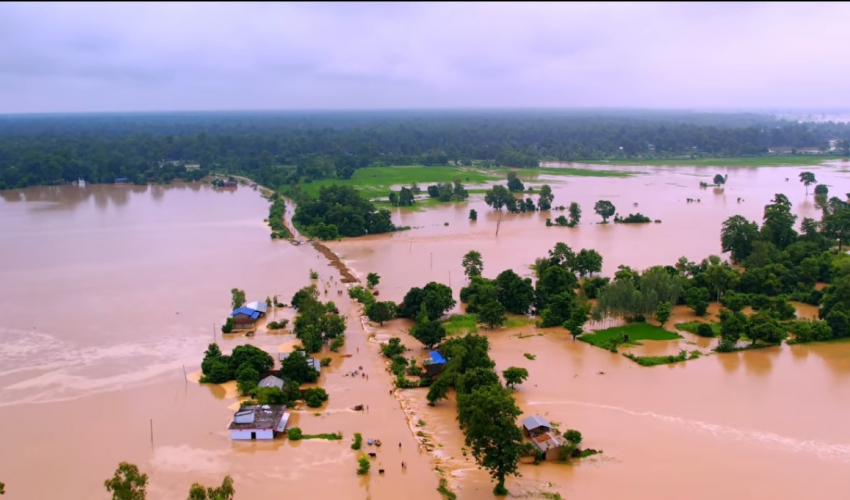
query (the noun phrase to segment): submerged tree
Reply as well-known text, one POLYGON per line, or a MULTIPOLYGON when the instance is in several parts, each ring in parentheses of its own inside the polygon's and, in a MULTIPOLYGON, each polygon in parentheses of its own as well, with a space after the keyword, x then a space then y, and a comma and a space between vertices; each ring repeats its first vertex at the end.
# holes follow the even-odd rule
POLYGON ((600 200, 596 202, 594 207, 594 211, 603 218, 603 222, 607 224, 607 219, 615 214, 615 207, 610 201, 604 200, 600 200))
POLYGON ((371 290, 375 288, 379 284, 381 277, 377 273, 371 272, 368 273, 366 278, 367 284, 367 288, 371 290))
POLYGON ((753 244, 760 238, 758 226, 755 222, 749 221, 741 215, 735 215, 726 220, 722 225, 721 238, 722 251, 731 253, 731 258, 733 262, 741 262, 749 256, 753 249, 753 244))
POLYGON ((472 209, 470 209, 469 214, 469 220, 473 221, 477 221, 477 217, 478 215, 476 210, 472 209))
POLYGON ((517 475, 520 455, 522 451, 522 433, 514 421, 521 413, 509 391, 497 385, 489 385, 475 389, 470 394, 458 394, 458 418, 465 433, 465 442, 470 448, 479 466, 487 470, 493 479, 497 481, 494 491, 495 495, 505 495, 507 491, 504 485, 507 475, 517 475))
POLYGON ((507 183, 508 190, 511 192, 521 192, 525 189, 524 185, 518 178, 516 172, 510 171, 512 172, 508 172, 507 177, 508 182, 507 183))
POLYGON ((148 481, 148 475, 141 473, 136 465, 126 462, 121 462, 115 472, 112 478, 105 480, 104 484, 106 491, 112 494, 112 500, 146 500, 146 488, 148 481))
POLYGON ((519 367, 510 367, 502 372, 507 388, 514 388, 515 386, 520 384, 527 379, 529 375, 527 369, 519 367))
POLYGON ((246 301, 245 291, 235 288, 231 289, 232 301, 232 310, 236 310, 244 305, 246 301))
POLYGON ((539 210, 543 211, 547 211, 551 209, 551 205, 554 199, 551 188, 547 183, 541 186, 539 197, 538 200, 538 204, 539 210))
POLYGON ((462 265, 464 268, 464 272, 468 278, 472 278, 476 276, 480 276, 483 270, 483 261, 480 252, 475 250, 471 250, 463 256, 462 265))
POLYGON ((815 184, 817 181, 814 173, 810 172, 801 172, 799 175, 800 181, 805 185, 806 189, 806 194, 808 194, 808 188, 811 184, 815 184))
POLYGON ((572 201, 568 209, 569 213, 569 226, 574 227, 579 224, 581 217, 581 209, 578 203, 572 201))
POLYGON ((720 174, 716 174, 713 179, 715 185, 720 186, 724 186, 728 178, 728 174, 724 176, 720 174))
POLYGON ((233 485, 233 480, 229 475, 224 478, 221 486, 214 488, 206 488, 198 483, 193 483, 189 492, 188 500, 233 500, 235 492, 233 485))

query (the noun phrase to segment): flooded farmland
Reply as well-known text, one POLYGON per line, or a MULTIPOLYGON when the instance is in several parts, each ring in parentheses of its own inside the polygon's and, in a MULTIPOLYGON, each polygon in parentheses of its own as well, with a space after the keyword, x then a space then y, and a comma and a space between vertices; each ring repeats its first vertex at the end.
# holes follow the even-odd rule
MULTIPOLYGON (((104 186, 35 188, 0 192, 0 254, 6 264, 0 271, 0 441, 0 474, 10 499, 105 497, 102 484, 121 460, 133 462, 150 475, 149 499, 183 499, 193 481, 214 486, 226 473, 234 477, 238 499, 285 494, 326 498, 439 498, 437 468, 444 471, 459 499, 492 499, 492 483, 464 454, 453 399, 428 407, 424 390, 389 391, 392 379, 378 350, 378 342, 395 334, 419 356, 421 346, 406 334, 404 320, 363 326, 358 307, 336 294, 342 277, 314 247, 271 240, 263 223, 269 204, 251 189, 215 190, 205 184, 159 187, 104 186), (321 410, 294 410, 293 422, 307 433, 343 432, 343 441, 232 443, 226 429, 237 401, 232 387, 195 384, 204 348, 215 338, 225 352, 248 342, 275 354, 294 337, 261 331, 253 338, 215 334, 229 311, 229 289, 246 289, 249 302, 277 294, 284 303, 305 284, 311 268, 320 272, 319 285, 347 316, 346 344, 319 379, 331 398, 321 410), (356 476, 356 454, 348 447, 354 431, 386 442, 369 477, 356 476), (371 379, 344 376, 362 366, 371 379), (348 410, 356 404, 369 405, 368 413, 348 410), (42 480, 44 469, 53 471, 51 481, 42 480)), ((675 365, 644 368, 620 356, 572 339, 560 329, 525 327, 488 333, 497 371, 512 366, 526 367, 531 377, 515 393, 521 410, 581 431, 587 445, 605 452, 573 466, 549 463, 521 465, 522 477, 508 479, 507 488, 516 496, 559 492, 565 498, 675 498, 832 499, 850 496, 850 431, 844 423, 850 411, 850 343, 820 343, 711 356, 675 365)), ((546 227, 544 219, 561 213, 497 214, 476 195, 469 203, 446 204, 424 212, 395 210, 394 221, 413 230, 327 244, 358 276, 378 272, 382 299, 400 301, 407 289, 433 280, 451 285, 456 294, 465 283, 460 257, 472 248, 482 253, 486 278, 509 268, 530 276, 528 265, 561 240, 576 249, 593 247, 604 256, 603 274, 610 276, 620 263, 639 268, 720 254, 720 223, 735 213, 760 221, 764 205, 778 192, 787 194, 800 218, 818 216, 811 195, 796 178, 801 170, 812 170, 838 197, 848 190, 846 163, 825 166, 759 168, 619 167, 635 175, 623 178, 544 175, 525 183, 552 185, 557 206, 575 201, 583 207, 582 222, 578 228, 546 227), (599 198, 612 201, 621 215, 640 211, 661 224, 600 225, 592 207, 599 198), (724 191, 698 187, 717 172, 730 175, 724 191), (471 207, 480 213, 477 223, 466 220, 471 207)), ((269 316, 292 318, 292 310, 283 309, 269 316)), ((683 342, 700 342, 685 332, 683 342)))

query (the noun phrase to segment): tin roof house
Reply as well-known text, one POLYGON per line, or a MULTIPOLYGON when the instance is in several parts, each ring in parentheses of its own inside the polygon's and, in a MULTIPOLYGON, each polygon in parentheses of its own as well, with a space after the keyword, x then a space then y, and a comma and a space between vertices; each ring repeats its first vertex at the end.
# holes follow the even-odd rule
POLYGON ((543 455, 543 458, 549 460, 558 460, 559 451, 563 444, 553 427, 547 420, 539 416, 533 415, 522 420, 522 426, 525 433, 531 439, 531 443, 538 452, 543 455))
POLYGON ((285 432, 291 414, 285 412, 285 405, 246 405, 239 409, 235 414, 229 428, 232 440, 255 440, 259 439, 266 440, 274 439, 275 435, 285 432))
POLYGON ((235 329, 241 329, 252 328, 255 323, 266 315, 267 309, 267 305, 265 302, 255 301, 234 310, 231 315, 235 329))

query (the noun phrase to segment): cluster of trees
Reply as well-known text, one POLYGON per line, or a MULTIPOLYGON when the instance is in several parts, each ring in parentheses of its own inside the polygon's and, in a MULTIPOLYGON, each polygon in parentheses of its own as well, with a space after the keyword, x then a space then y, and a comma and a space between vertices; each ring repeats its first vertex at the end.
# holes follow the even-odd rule
POLYGON ((410 188, 406 187, 402 187, 398 193, 391 191, 388 198, 389 202, 394 206, 411 206, 415 203, 415 199, 414 192, 410 188))
POLYGON ((524 199, 515 197, 513 192, 522 192, 524 187, 521 181, 517 180, 515 172, 509 172, 509 178, 508 187, 501 185, 495 185, 485 193, 484 201, 489 206, 496 210, 501 210, 504 206, 510 213, 520 213, 531 212, 539 210, 550 210, 552 202, 554 198, 550 186, 544 184, 541 188, 537 205, 531 197, 524 199), (512 191, 511 182, 515 183, 512 191))
MULTIPOLYGON (((137 465, 126 462, 121 462, 111 478, 104 481, 104 486, 107 492, 111 494, 112 500, 146 500, 147 496, 148 475, 140 472, 137 465)), ((197 483, 193 483, 188 494, 188 500, 232 500, 235 494, 234 481, 230 476, 226 476, 219 487, 205 487, 197 483)), ((0 487, 0 494, 4 493, 0 487)))
POLYGON ((305 350, 310 353, 319 352, 325 344, 330 342, 332 348, 335 341, 343 336, 345 329, 345 318, 337 313, 338 310, 333 302, 322 303, 318 300, 319 294, 315 284, 302 288, 294 294, 290 305, 299 312, 293 323, 293 330, 297 338, 300 339, 305 350))
MULTIPOLYGON (((501 496, 507 493, 504 485, 507 475, 517 475, 519 459, 525 449, 522 442, 522 434, 516 423, 516 419, 522 413, 515 403, 511 390, 502 386, 499 376, 493 369, 495 365, 488 353, 489 343, 486 337, 471 334, 463 337, 450 339, 441 344, 441 352, 447 357, 447 362, 441 374, 430 387, 427 398, 432 405, 447 397, 450 388, 454 388, 457 394, 458 421, 465 436, 465 443, 469 447, 479 466, 487 470, 496 482, 494 493, 501 496)), ((505 370, 513 386, 527 377, 527 371, 513 367, 505 370)))
POLYGON ((541 159, 568 161, 686 155, 735 156, 764 154, 770 146, 826 147, 829 139, 841 138, 840 153, 850 154, 850 126, 842 123, 799 123, 750 114, 725 115, 655 112, 465 112, 203 113, 173 113, 134 115, 110 114, 79 116, 10 116, 0 119, 0 189, 73 181, 80 177, 90 182, 110 182, 120 176, 135 182, 167 182, 177 177, 196 179, 215 169, 244 174, 271 188, 325 178, 350 178, 356 168, 385 165, 471 165, 473 159, 487 159, 492 166, 536 167, 541 159), (190 171, 165 159, 197 161, 202 169, 190 171))
POLYGON ((626 217, 615 216, 614 223, 648 223, 652 221, 649 217, 645 216, 639 212, 635 214, 630 214, 626 217))
POLYGON ((356 189, 350 186, 331 185, 320 188, 318 198, 314 199, 308 196, 300 197, 292 220, 302 232, 327 240, 334 239, 340 236, 350 237, 389 232, 396 230, 388 210, 378 210, 372 203, 360 196, 356 189))
POLYGON ((568 326, 571 332, 579 330, 586 320, 589 309, 583 297, 579 297, 575 291, 578 286, 578 278, 601 271, 602 256, 594 250, 583 249, 577 253, 564 243, 560 242, 544 257, 536 259, 534 266, 536 281, 533 286, 530 278, 522 278, 512 270, 505 270, 492 280, 481 277, 482 264, 478 252, 472 250, 464 258, 463 264, 470 279, 469 285, 460 290, 460 298, 466 305, 467 312, 476 314, 479 322, 492 327, 504 324, 506 312, 525 315, 532 311, 540 315, 539 323, 540 327, 568 326))
POLYGON ((470 196, 459 178, 455 178, 453 183, 440 183, 433 185, 429 185, 427 188, 428 197, 435 198, 442 202, 455 201, 461 201, 465 200, 470 196))
POLYGON ((269 213, 268 222, 272 230, 271 237, 273 239, 287 239, 292 237, 290 232, 283 222, 286 204, 285 206, 285 200, 276 193, 273 193, 270 198, 272 202, 269 208, 269 213))
POLYGON ((556 217, 553 224, 551 219, 546 218, 546 225, 551 226, 555 225, 569 227, 576 227, 580 223, 581 217, 581 209, 577 202, 572 202, 569 207, 569 219, 563 215, 556 217))
MULTIPOLYGON (((271 370, 274 365, 274 360, 268 353, 251 345, 242 345, 235 347, 230 355, 223 355, 219 347, 215 342, 208 346, 201 366, 202 370, 201 383, 222 383, 232 380, 253 380, 254 386, 259 380, 260 374, 271 370)), ((244 392, 248 392, 247 384, 244 392)))

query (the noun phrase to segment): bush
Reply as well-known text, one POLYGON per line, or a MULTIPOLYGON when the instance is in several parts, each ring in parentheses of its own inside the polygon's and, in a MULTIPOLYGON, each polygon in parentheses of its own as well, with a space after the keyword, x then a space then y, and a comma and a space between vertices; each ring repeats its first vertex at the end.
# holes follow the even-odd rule
POLYGON ((302 433, 301 429, 297 427, 292 427, 294 428, 290 428, 287 432, 287 435, 290 440, 295 441, 301 440, 303 434, 302 433))
POLYGON ((278 322, 272 321, 267 324, 267 328, 270 330, 276 330, 285 328, 288 325, 289 321, 288 319, 282 319, 282 320, 278 322))
POLYGON ((330 365, 332 360, 331 359, 330 357, 325 357, 321 359, 320 364, 322 367, 326 367, 330 365))
POLYGON ((371 465, 369 459, 365 456, 361 455, 358 460, 359 465, 357 471, 357 475, 364 475, 368 473, 371 465))
POLYGON ((227 333, 225 334, 231 333, 234 327, 234 323, 232 318, 228 316, 225 323, 221 328, 222 333, 227 333))
POLYGON ((704 337, 714 337, 715 335, 714 331, 709 324, 705 323, 700 323, 696 331, 697 335, 704 337))
POLYGON ((384 356, 391 359, 402 354, 406 349, 404 345, 401 342, 400 338, 396 337, 391 337, 387 344, 381 344, 381 351, 384 356))
POLYGON ((309 388, 304 393, 304 398, 308 407, 317 408, 321 406, 323 402, 328 401, 328 395, 326 391, 322 388, 309 388))
POLYGON ((360 450, 362 445, 362 435, 359 433, 354 433, 354 436, 353 441, 351 445, 351 449, 354 450, 360 450))
POLYGON ((330 346, 330 350, 334 352, 338 352, 340 348, 344 345, 345 341, 345 340, 344 336, 341 336, 334 338, 331 342, 330 346))

